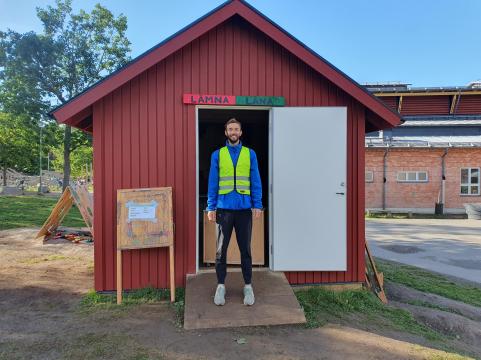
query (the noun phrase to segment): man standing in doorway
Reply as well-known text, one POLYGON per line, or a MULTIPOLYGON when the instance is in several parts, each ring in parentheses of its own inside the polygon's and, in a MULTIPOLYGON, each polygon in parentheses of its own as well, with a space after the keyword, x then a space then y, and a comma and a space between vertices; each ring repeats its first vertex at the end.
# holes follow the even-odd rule
POLYGON ((215 264, 218 284, 214 298, 215 305, 225 305, 225 281, 227 270, 227 251, 233 228, 235 228, 237 240, 240 252, 242 273, 245 284, 243 291, 245 305, 253 305, 255 301, 251 280, 252 274, 251 240, 252 228, 252 216, 261 217, 262 201, 262 188, 256 155, 254 151, 242 145, 240 138, 242 134, 241 123, 234 118, 230 118, 225 125, 226 145, 212 154, 208 186, 208 197, 207 208, 209 221, 216 222, 217 226, 216 260, 215 264))

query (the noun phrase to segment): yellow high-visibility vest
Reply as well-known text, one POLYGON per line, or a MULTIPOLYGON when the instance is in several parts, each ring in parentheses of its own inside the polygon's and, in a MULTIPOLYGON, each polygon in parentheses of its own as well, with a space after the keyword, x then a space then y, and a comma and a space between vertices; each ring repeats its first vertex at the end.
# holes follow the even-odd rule
POLYGON ((240 194, 250 195, 250 153, 249 148, 242 146, 235 169, 234 167, 232 159, 227 146, 224 147, 219 150, 219 187, 218 194, 227 194, 231 192, 235 189, 240 194))

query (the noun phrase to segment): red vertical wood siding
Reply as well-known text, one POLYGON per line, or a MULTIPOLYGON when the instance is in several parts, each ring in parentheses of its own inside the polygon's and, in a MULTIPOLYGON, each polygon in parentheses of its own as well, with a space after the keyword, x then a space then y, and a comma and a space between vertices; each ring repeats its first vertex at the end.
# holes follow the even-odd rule
MULTIPOLYGON (((237 95, 285 96, 287 106, 346 106, 348 110, 347 189, 347 272, 287 272, 287 278, 291 284, 330 282, 359 282, 364 280, 364 146, 365 108, 360 104, 300 60, 239 18, 233 18, 199 38, 95 103, 93 107, 96 233, 95 250, 95 290, 113 290, 115 286, 116 189, 129 188, 172 186, 175 228, 175 252, 176 286, 185 286, 185 274, 195 273, 196 259, 196 138, 195 107, 182 104, 182 93, 223 93, 237 95)), ((125 289, 149 286, 164 288, 169 286, 168 269, 168 252, 163 249, 123 251, 123 285, 125 289)))

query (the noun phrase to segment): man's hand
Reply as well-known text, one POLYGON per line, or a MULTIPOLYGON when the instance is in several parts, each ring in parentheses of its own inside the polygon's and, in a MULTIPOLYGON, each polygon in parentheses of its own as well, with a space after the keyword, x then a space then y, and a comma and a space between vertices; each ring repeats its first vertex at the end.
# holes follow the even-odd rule
POLYGON ((208 220, 212 222, 215 222, 216 220, 216 211, 208 211, 208 220))
POLYGON ((252 209, 252 212, 254 216, 254 218, 260 218, 261 214, 262 214, 262 210, 260 209, 252 209))

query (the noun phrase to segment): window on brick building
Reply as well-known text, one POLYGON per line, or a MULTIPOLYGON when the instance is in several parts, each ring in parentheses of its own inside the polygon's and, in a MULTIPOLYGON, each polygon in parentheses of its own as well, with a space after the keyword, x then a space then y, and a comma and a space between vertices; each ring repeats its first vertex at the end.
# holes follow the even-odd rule
POLYGON ((373 171, 365 171, 365 182, 371 182, 375 181, 373 179, 373 171))
POLYGON ((401 171, 397 173, 397 181, 400 182, 428 182, 428 173, 425 171, 401 171))
POLYGON ((480 168, 461 168, 461 195, 480 195, 480 168))

